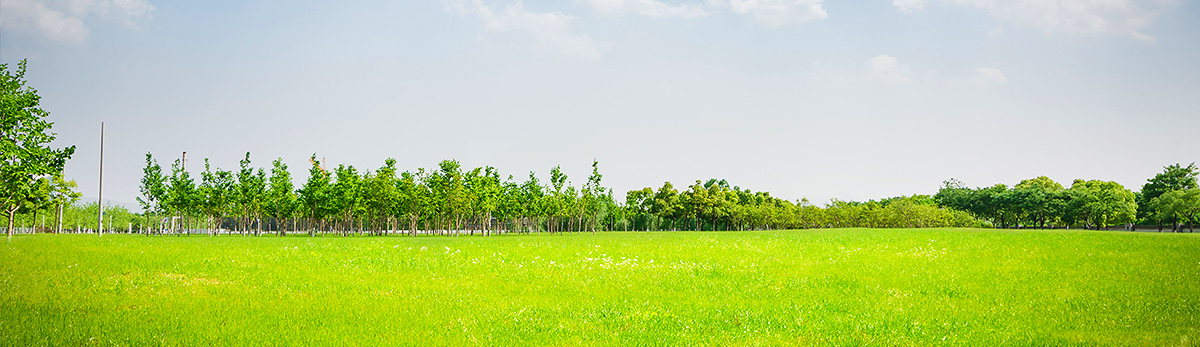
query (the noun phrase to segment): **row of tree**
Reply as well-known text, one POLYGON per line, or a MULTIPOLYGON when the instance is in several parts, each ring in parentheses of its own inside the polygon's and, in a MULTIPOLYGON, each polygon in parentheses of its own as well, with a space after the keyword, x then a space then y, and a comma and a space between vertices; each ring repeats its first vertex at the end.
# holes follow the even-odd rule
POLYGON ((310 158, 309 179, 298 188, 293 182, 286 163, 277 158, 269 170, 252 167, 248 152, 235 172, 212 167, 206 158, 199 182, 192 178, 182 160, 176 160, 167 174, 148 152, 139 201, 147 213, 159 217, 153 231, 190 234, 188 225, 201 224, 205 233, 217 233, 223 230, 258 235, 265 231, 283 234, 289 231, 348 234, 353 233, 384 234, 403 231, 411 235, 435 233, 442 234, 509 232, 569 232, 607 230, 748 230, 835 227, 976 227, 984 225, 967 213, 938 207, 930 196, 902 197, 864 203, 835 201, 822 209, 804 200, 793 202, 772 197, 767 193, 732 187, 724 180, 698 181, 680 193, 668 181, 657 192, 649 188, 630 191, 624 204, 614 201, 611 189, 603 187, 597 161, 585 184, 576 188, 558 166, 550 169, 550 182, 543 185, 532 171, 526 180, 517 182, 511 174, 502 180, 500 171, 490 166, 466 169, 453 159, 440 162, 437 168, 400 172, 391 158, 374 171, 343 165, 329 171, 315 155, 310 158))
POLYGON ((313 155, 307 181, 298 188, 293 182, 286 163, 279 159, 273 161, 270 171, 252 167, 248 152, 236 172, 210 167, 207 158, 199 182, 192 178, 181 160, 176 160, 167 174, 148 152, 139 202, 147 213, 170 217, 160 219, 158 230, 188 233, 183 227, 189 219, 202 218, 209 233, 228 228, 237 232, 259 234, 265 229, 279 233, 290 231, 381 234, 403 230, 412 235, 421 233, 457 234, 461 232, 491 234, 494 230, 563 232, 568 231, 595 231, 615 207, 610 189, 602 187, 598 163, 593 162, 591 175, 581 187, 573 186, 558 166, 550 170, 551 185, 542 185, 532 172, 525 182, 516 182, 511 174, 502 180, 500 171, 490 166, 466 169, 454 160, 441 161, 436 168, 399 172, 394 159, 389 159, 377 170, 361 170, 343 164, 330 171, 313 155))
MULTIPOLYGON (((39 209, 28 209, 16 214, 14 220, 14 231, 21 233, 43 232, 85 233, 96 232, 99 203, 95 202, 76 202, 61 205, 61 210, 56 206, 39 209)), ((106 203, 104 207, 104 230, 108 232, 119 232, 142 231, 148 225, 153 223, 147 220, 148 216, 142 213, 138 213, 118 204, 106 203)))
POLYGON ((928 196, 895 197, 879 201, 857 202, 832 201, 824 207, 815 206, 805 199, 793 202, 773 197, 768 192, 756 192, 731 185, 725 180, 697 181, 681 193, 669 181, 657 190, 648 187, 628 192, 621 211, 632 217, 635 230, 676 230, 680 229, 701 230, 791 229, 837 227, 907 228, 916 227, 981 227, 981 223, 967 213, 941 208, 928 196))
POLYGON ((1140 192, 1134 192, 1115 182, 1095 180, 1076 180, 1067 188, 1045 176, 1024 180, 1012 187, 1002 184, 972 189, 955 179, 947 180, 934 198, 938 205, 968 212, 999 227, 1072 227, 1103 228, 1114 225, 1149 224, 1162 226, 1167 223, 1173 231, 1178 231, 1182 225, 1200 223, 1200 191, 1197 187, 1197 175, 1200 171, 1194 163, 1185 167, 1178 164, 1165 167, 1163 172, 1148 180, 1140 192))

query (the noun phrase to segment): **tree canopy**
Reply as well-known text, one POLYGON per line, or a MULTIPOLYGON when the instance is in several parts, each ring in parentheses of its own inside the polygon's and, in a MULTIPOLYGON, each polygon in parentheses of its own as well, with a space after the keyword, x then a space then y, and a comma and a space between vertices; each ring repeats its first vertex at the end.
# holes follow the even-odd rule
POLYGON ((25 82, 26 61, 22 60, 15 71, 9 71, 9 64, 0 64, 0 207, 7 215, 7 231, 11 236, 15 213, 30 204, 36 204, 49 196, 57 182, 63 182, 60 177, 65 164, 74 152, 75 147, 55 148, 48 144, 57 137, 51 130, 53 123, 47 120, 50 113, 40 107, 41 99, 36 90, 25 82))

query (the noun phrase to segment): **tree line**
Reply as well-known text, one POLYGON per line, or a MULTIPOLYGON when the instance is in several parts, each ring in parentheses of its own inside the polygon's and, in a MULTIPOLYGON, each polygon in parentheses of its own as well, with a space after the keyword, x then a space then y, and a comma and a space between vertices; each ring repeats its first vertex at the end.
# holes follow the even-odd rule
POLYGON ((361 170, 351 165, 340 165, 330 170, 313 155, 310 159, 309 178, 297 187, 282 159, 273 160, 270 170, 252 167, 248 152, 236 171, 213 168, 206 160, 198 182, 185 169, 182 160, 176 160, 166 173, 148 152, 138 201, 147 213, 159 217, 155 232, 190 233, 186 226, 200 220, 205 232, 213 233, 226 228, 238 233, 259 235, 266 231, 282 234, 292 232, 351 234, 457 234, 461 233, 490 235, 497 230, 508 232, 576 232, 603 229, 616 205, 613 201, 611 189, 602 187, 598 163, 593 161, 591 174, 581 186, 572 185, 559 166, 550 169, 550 184, 543 185, 531 171, 526 181, 516 181, 512 175, 505 177, 494 167, 465 168, 455 160, 441 161, 436 168, 399 172, 394 159, 388 159, 376 170, 361 170))
POLYGON ((194 225, 205 233, 233 232, 245 234, 304 232, 310 235, 323 234, 475 234, 490 235, 496 232, 582 232, 650 230, 753 230, 840 227, 979 227, 985 225, 967 213, 937 206, 930 196, 900 197, 862 203, 836 201, 822 208, 803 200, 793 202, 734 186, 723 180, 699 181, 680 192, 668 181, 658 191, 648 188, 628 192, 625 203, 615 201, 612 189, 603 186, 598 162, 593 161, 591 174, 581 186, 574 186, 558 165, 549 171, 549 182, 542 183, 532 171, 523 182, 490 166, 465 169, 459 162, 446 159, 433 168, 400 172, 394 159, 388 159, 376 170, 363 170, 344 164, 330 170, 314 155, 310 157, 309 178, 299 187, 293 182, 286 163, 276 158, 269 169, 252 167, 249 152, 240 162, 237 171, 213 168, 206 159, 199 181, 191 177, 182 160, 176 160, 167 173, 148 152, 138 201, 157 224, 151 227, 157 233, 191 234, 194 225))
POLYGON ((1182 226, 1200 223, 1200 191, 1197 187, 1197 176, 1200 171, 1193 162, 1187 166, 1176 164, 1164 167, 1164 171, 1149 179, 1139 192, 1134 192, 1118 183, 1110 181, 1077 179, 1067 188, 1045 176, 1023 180, 1012 187, 1002 184, 971 189, 956 179, 947 180, 934 198, 938 205, 967 212, 998 227, 1033 227, 1037 228, 1058 227, 1079 227, 1101 229, 1109 226, 1139 224, 1158 225, 1161 232, 1164 225, 1169 225, 1172 231, 1179 231, 1182 226))

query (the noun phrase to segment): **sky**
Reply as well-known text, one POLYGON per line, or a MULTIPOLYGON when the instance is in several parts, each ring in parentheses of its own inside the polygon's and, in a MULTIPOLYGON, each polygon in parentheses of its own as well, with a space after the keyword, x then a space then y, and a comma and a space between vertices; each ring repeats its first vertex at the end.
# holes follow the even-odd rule
POLYGON ((626 191, 672 182, 678 189, 710 177, 789 200, 862 200, 936 192, 944 180, 955 177, 970 186, 1011 185, 1043 174, 1067 186, 1075 179, 1113 180, 1135 191, 1168 164, 1200 162, 1200 5, 1194 0, 1072 0, 1050 1, 954 0, 837 1, 807 0, 337 1, 4 0, 0 2, 0 61, 11 65, 28 58, 27 81, 37 90, 58 135, 53 145, 78 147, 65 172, 94 201, 98 188, 100 122, 105 123, 104 198, 133 206, 148 151, 166 168, 186 150, 191 173, 198 174, 206 157, 219 168, 234 169, 247 151, 258 168, 282 157, 302 185, 311 154, 330 162, 374 170, 393 157, 402 170, 435 167, 440 160, 456 159, 468 167, 491 165, 521 181, 533 170, 543 179, 559 164, 577 187, 585 182, 594 159, 619 200, 626 191))

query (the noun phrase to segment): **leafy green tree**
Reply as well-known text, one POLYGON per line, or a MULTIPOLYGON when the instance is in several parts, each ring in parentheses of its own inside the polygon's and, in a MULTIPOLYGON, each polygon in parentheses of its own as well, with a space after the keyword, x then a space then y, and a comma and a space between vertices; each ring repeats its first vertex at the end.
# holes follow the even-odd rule
POLYGON ((50 205, 57 207, 56 220, 56 225, 55 232, 60 232, 62 229, 62 209, 77 202, 81 198, 82 194, 76 190, 77 184, 74 180, 68 181, 63 179, 61 173, 53 176, 50 195, 50 205))
POLYGON ((446 234, 454 230, 454 235, 458 235, 461 224, 461 219, 468 210, 469 201, 465 187, 460 163, 454 160, 443 160, 439 165, 438 170, 432 170, 427 177, 427 183, 431 190, 431 201, 436 208, 435 217, 440 220, 437 224, 441 225, 440 229, 446 234))
POLYGON ((431 208, 431 194, 428 187, 424 182, 425 172, 423 169, 419 169, 416 173, 404 172, 397 183, 398 190, 399 206, 396 212, 397 217, 405 217, 408 221, 409 236, 416 236, 418 225, 423 216, 427 215, 431 208))
POLYGON ((934 197, 934 199, 938 205, 962 211, 971 211, 974 197, 974 191, 966 187, 964 183, 954 178, 951 178, 943 182, 943 186, 934 197))
POLYGON ((1045 176, 1040 176, 1036 178, 1023 180, 1014 187, 1013 196, 1016 203, 1016 208, 1024 218, 1039 227, 1045 228, 1048 221, 1050 221, 1061 212, 1065 205, 1066 201, 1065 189, 1062 185, 1045 176))
POLYGON ((342 232, 343 236, 348 236, 353 229, 355 219, 360 213, 362 206, 361 180, 354 166, 339 165, 335 171, 336 181, 333 185, 331 193, 335 210, 339 214, 341 227, 339 228, 342 232))
MULTIPOLYGON (((143 170, 143 176, 139 189, 142 196, 137 199, 143 210, 146 214, 153 217, 160 213, 165 212, 163 209, 163 203, 167 196, 167 178, 163 175, 161 166, 154 160, 152 154, 148 152, 146 154, 146 166, 143 170)), ((155 224, 155 230, 161 231, 161 225, 155 224)))
MULTIPOLYGON (((209 186, 202 196, 206 197, 206 202, 201 204, 208 207, 208 212, 216 223, 213 227, 220 229, 221 223, 231 212, 235 211, 235 206, 240 195, 238 184, 235 180, 235 174, 231 171, 218 169, 207 178, 209 186)), ((205 161, 206 167, 206 172, 209 171, 207 157, 205 161)))
POLYGON ((40 107, 40 97, 35 89, 25 84, 26 60, 22 60, 15 71, 10 72, 7 64, 0 64, 0 207, 7 216, 7 234, 11 235, 14 225, 15 214, 32 198, 36 198, 38 185, 50 182, 51 177, 61 173, 66 162, 75 151, 75 146, 55 149, 49 145, 56 138, 56 134, 50 131, 53 123, 46 120, 50 113, 40 107), (47 180, 41 184, 38 180, 47 180))
POLYGON ((1135 220, 1137 206, 1134 193, 1115 182, 1095 180, 1087 181, 1076 179, 1068 191, 1070 198, 1068 205, 1068 218, 1087 227, 1104 228, 1114 225, 1130 223, 1135 220))
POLYGON ((198 209, 198 204, 200 200, 199 192, 196 188, 195 183, 188 172, 184 169, 182 160, 176 160, 172 166, 172 173, 168 180, 169 183, 165 200, 163 205, 171 212, 173 220, 179 220, 172 231, 180 235, 185 229, 189 235, 190 231, 187 226, 188 221, 187 217, 194 214, 198 209))
POLYGON ((650 212, 660 218, 665 220, 672 221, 670 229, 674 230, 674 224, 673 220, 679 217, 684 213, 683 208, 679 203, 680 197, 679 193, 668 180, 666 183, 655 192, 651 206, 650 212))
POLYGON ((298 192, 299 197, 305 213, 308 217, 308 228, 310 237, 315 235, 315 231, 328 215, 331 211, 329 202, 331 196, 330 177, 328 173, 316 159, 315 154, 309 159, 312 164, 309 171, 309 177, 305 184, 298 192))
POLYGON ((483 232, 485 236, 490 236, 492 232, 491 220, 493 219, 493 215, 501 206, 502 201, 501 196, 504 192, 498 170, 490 166, 486 166, 483 171, 483 174, 475 179, 472 186, 473 194, 478 201, 478 205, 482 213, 483 227, 483 232))
POLYGON ((1200 171, 1194 162, 1185 167, 1178 164, 1165 166, 1164 171, 1147 180, 1138 197, 1138 217, 1160 225, 1163 221, 1155 218, 1160 215, 1154 209, 1150 202, 1161 195, 1171 191, 1197 188, 1197 177, 1200 171))
POLYGON ((561 231, 560 219, 566 215, 566 211, 565 207, 566 200, 563 189, 567 180, 567 175, 561 171, 561 167, 557 165, 551 169, 551 186, 553 190, 550 195, 549 213, 551 221, 551 232, 561 231))
POLYGON ((1189 223, 1191 226, 1200 221, 1200 188, 1190 188, 1192 189, 1176 190, 1169 191, 1151 200, 1150 205, 1159 220, 1168 221, 1172 221, 1172 232, 1179 232, 1181 223, 1189 223))
POLYGON ((523 207, 522 212, 525 222, 526 228, 530 228, 530 231, 536 231, 536 228, 541 225, 549 225, 548 222, 543 223, 542 219, 549 215, 549 208, 547 202, 547 196, 545 187, 538 180, 534 172, 530 171, 527 180, 521 184, 520 189, 521 195, 519 204, 523 207))
POLYGON ((291 219, 293 223, 293 229, 295 229, 295 215, 298 201, 294 188, 290 173, 286 164, 280 157, 272 162, 271 175, 268 182, 266 205, 264 209, 268 217, 273 218, 276 222, 279 236, 285 236, 287 228, 284 226, 283 219, 291 219))
POLYGON ((264 170, 260 168, 256 171, 251 166, 250 154, 248 151, 239 163, 240 169, 237 174, 237 202, 241 219, 240 230, 244 233, 254 225, 254 233, 257 237, 261 232, 261 215, 266 193, 266 175, 264 170))
POLYGON ((368 219, 378 223, 381 218, 385 220, 374 230, 380 230, 382 235, 393 229, 392 216, 396 215, 401 201, 399 186, 399 180, 396 174, 395 159, 387 158, 383 166, 374 173, 368 173, 364 178, 363 200, 367 209, 368 219))

